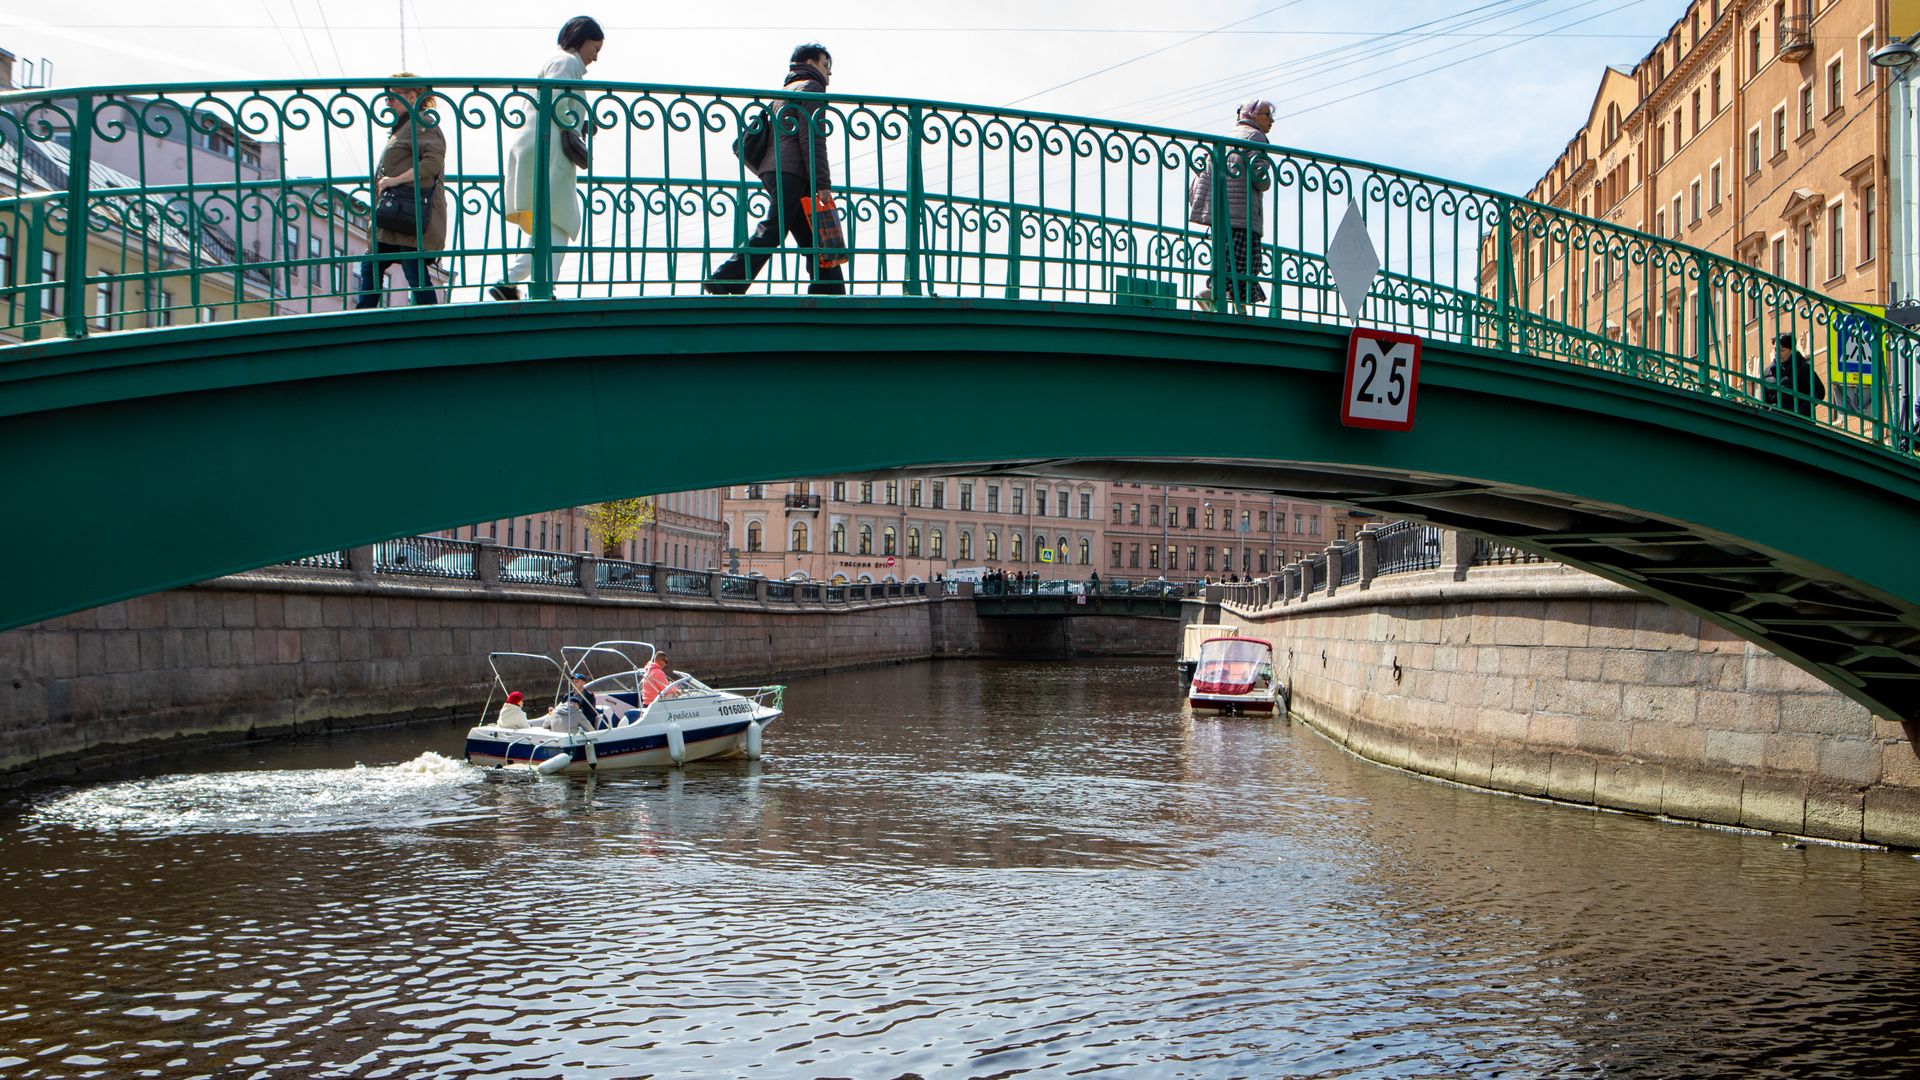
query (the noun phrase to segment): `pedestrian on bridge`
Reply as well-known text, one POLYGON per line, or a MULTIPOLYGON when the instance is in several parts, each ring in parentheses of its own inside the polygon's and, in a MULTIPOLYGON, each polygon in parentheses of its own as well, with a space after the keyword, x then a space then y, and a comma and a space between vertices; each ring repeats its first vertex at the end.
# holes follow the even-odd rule
MULTIPOLYGON (((558 280, 566 246, 582 230, 582 214, 577 192, 577 169, 587 167, 587 149, 583 136, 590 120, 579 94, 568 92, 557 96, 548 134, 548 224, 550 245, 550 282, 558 280)), ((539 145, 542 125, 537 117, 526 123, 508 155, 504 176, 504 199, 507 221, 531 236, 537 227, 535 208, 539 184, 539 145)), ((595 19, 583 15, 567 20, 557 35, 558 52, 546 62, 539 76, 542 80, 581 80, 601 52, 605 33, 595 19)), ((518 284, 531 278, 534 255, 530 249, 515 257, 502 279, 489 287, 488 294, 495 300, 519 300, 518 284)))
MULTIPOLYGON (((355 309, 378 308, 384 295, 387 270, 398 261, 416 305, 436 304, 439 298, 429 279, 430 265, 445 245, 449 207, 442 182, 447 143, 431 111, 437 103, 432 91, 415 86, 390 88, 386 107, 392 112, 391 133, 373 173, 376 205, 396 206, 401 213, 393 218, 376 209, 376 231, 373 247, 361 271, 355 309), (382 199, 391 191, 394 198, 382 199)), ((403 70, 392 77, 406 79, 417 77, 403 70)))
MULTIPOLYGON (((1189 222, 1212 226, 1217 205, 1225 210, 1229 235, 1229 251, 1213 251, 1213 264, 1226 268, 1229 292, 1224 302, 1227 310, 1238 311, 1267 299, 1261 280, 1265 263, 1262 243, 1264 210, 1262 198, 1272 183, 1272 164, 1263 152, 1250 154, 1243 148, 1233 147, 1224 152, 1222 175, 1215 176, 1204 160, 1198 167, 1189 188, 1189 222)), ((1266 144, 1274 119, 1274 105, 1266 99, 1254 98, 1239 104, 1234 127, 1226 134, 1229 139, 1266 144)), ((1218 302, 1209 283, 1194 296, 1202 307, 1214 307, 1218 302)))
POLYGON ((1777 337, 1775 358, 1762 373, 1762 398, 1765 405, 1782 408, 1805 419, 1813 417, 1814 401, 1825 399, 1825 386, 1813 369, 1808 357, 1796 349, 1794 335, 1788 332, 1777 337))
MULTIPOLYGON (((744 162, 759 178, 770 197, 769 215, 758 224, 746 247, 711 272, 702 289, 716 295, 741 295, 788 235, 803 249, 815 248, 816 238, 809 207, 829 204, 832 181, 827 134, 829 122, 827 104, 817 99, 788 99, 768 111, 773 134, 758 161, 744 162)), ((832 55, 821 44, 802 44, 793 50, 783 89, 793 93, 824 94, 832 73, 832 55)), ((847 291, 840 265, 822 265, 829 253, 809 251, 806 257, 810 280, 808 294, 844 295, 847 291)))

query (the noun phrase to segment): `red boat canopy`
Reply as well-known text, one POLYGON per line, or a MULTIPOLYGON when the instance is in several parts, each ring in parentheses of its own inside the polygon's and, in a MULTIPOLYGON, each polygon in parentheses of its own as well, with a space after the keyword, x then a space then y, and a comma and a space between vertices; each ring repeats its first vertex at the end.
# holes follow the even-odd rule
POLYGON ((1263 667, 1270 669, 1272 650, 1267 642, 1255 639, 1217 638, 1202 643, 1192 686, 1195 692, 1205 694, 1243 695, 1252 692, 1263 667))

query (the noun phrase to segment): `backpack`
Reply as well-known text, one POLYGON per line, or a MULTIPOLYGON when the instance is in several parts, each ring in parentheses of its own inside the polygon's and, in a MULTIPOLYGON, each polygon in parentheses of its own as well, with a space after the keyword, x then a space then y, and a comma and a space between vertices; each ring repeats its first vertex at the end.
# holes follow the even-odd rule
POLYGON ((773 133, 773 124, 771 114, 764 109, 744 123, 741 134, 737 136, 732 145, 733 152, 747 170, 754 170, 766 158, 771 148, 773 133))

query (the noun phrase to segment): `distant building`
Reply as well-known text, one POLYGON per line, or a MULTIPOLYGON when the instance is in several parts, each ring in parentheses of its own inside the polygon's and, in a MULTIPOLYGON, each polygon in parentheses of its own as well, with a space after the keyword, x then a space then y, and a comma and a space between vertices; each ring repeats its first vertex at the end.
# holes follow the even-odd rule
MULTIPOLYGON (((1588 117, 1529 195, 1530 199, 1721 254, 1836 299, 1877 309, 1889 298, 1888 155, 1889 98, 1881 91, 1887 80, 1868 58, 1888 37, 1889 0, 1693 0, 1668 32, 1637 64, 1603 71, 1588 117)), ((1827 333, 1810 325, 1767 322, 1759 304, 1730 304, 1711 292, 1703 309, 1696 275, 1662 269, 1564 237, 1516 235, 1508 247, 1513 287, 1529 309, 1613 340, 1690 356, 1704 332, 1718 349, 1764 364, 1775 330, 1795 332, 1816 359, 1828 351, 1827 333)), ((1481 291, 1496 292, 1499 250, 1492 242, 1482 252, 1481 291)))
MULTIPOLYGON (((620 547, 618 557, 635 562, 655 562, 686 569, 722 569, 721 491, 716 488, 656 495, 654 521, 620 547)), ((444 530, 436 534, 455 539, 491 538, 503 546, 534 550, 572 552, 590 551, 597 556, 605 553, 605 545, 593 536, 591 526, 581 508, 561 508, 444 530)))

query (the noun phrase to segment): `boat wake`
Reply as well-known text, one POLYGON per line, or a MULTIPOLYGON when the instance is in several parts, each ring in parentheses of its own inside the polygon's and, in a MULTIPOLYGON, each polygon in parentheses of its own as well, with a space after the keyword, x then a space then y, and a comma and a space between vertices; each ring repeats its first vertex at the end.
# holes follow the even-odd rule
POLYGON ((83 828, 94 831, 150 834, 323 832, 371 828, 420 828, 472 818, 478 810, 466 790, 484 779, 482 770, 430 751, 402 764, 330 769, 182 774, 113 783, 57 795, 29 814, 32 824, 83 828))

